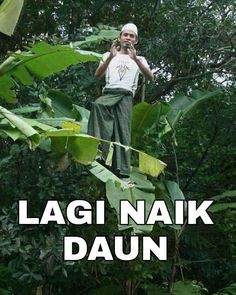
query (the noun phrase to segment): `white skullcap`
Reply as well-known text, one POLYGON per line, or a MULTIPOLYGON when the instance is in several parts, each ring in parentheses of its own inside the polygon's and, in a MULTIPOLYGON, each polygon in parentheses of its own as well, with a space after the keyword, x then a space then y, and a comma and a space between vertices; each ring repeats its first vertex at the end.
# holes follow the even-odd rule
POLYGON ((129 30, 135 33, 137 37, 138 35, 138 30, 136 25, 132 23, 128 23, 126 24, 122 27, 121 32, 123 32, 125 30, 129 30))

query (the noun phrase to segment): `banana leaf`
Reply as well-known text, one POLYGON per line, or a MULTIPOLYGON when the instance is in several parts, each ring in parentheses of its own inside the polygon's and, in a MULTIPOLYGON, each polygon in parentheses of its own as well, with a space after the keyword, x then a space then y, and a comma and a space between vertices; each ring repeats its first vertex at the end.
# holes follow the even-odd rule
POLYGON ((65 46, 58 45, 52 46, 44 42, 39 42, 28 48, 28 51, 24 52, 16 52, 11 54, 11 57, 0 65, 0 97, 5 99, 8 102, 16 102, 14 88, 15 79, 24 85, 31 85, 36 77, 38 79, 43 79, 55 73, 65 70, 68 66, 80 63, 99 61, 102 55, 90 51, 78 50, 65 46))
POLYGON ((13 34, 18 21, 24 4, 24 0, 4 0, 0 7, 0 32, 4 33, 6 35, 10 36, 13 34))

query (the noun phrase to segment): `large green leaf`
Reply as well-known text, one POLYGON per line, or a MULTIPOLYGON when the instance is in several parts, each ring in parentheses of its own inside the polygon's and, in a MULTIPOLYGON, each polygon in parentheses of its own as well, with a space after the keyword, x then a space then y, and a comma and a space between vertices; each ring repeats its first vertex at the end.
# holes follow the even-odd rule
MULTIPOLYGON (((110 180, 111 180, 123 189, 125 189, 129 188, 128 182, 119 178, 109 170, 98 162, 94 161, 91 165, 89 171, 95 176, 103 182, 105 183, 110 180)), ((132 168, 132 172, 129 179, 131 181, 134 183, 136 188, 142 190, 146 192, 152 192, 152 194, 155 190, 155 188, 151 182, 147 180, 147 176, 140 173, 137 168, 132 168)))
POLYGON ((53 112, 55 117, 62 117, 73 118, 80 122, 81 130, 82 133, 87 133, 87 128, 90 111, 78 105, 72 103, 71 99, 66 95, 60 91, 55 89, 52 89, 48 91, 48 97, 51 99, 53 112))
POLYGON ((235 295, 236 293, 236 283, 232 283, 232 284, 227 287, 226 287, 222 289, 213 295, 235 295))
POLYGON ((215 204, 211 205, 211 206, 208 210, 208 211, 213 213, 222 211, 230 209, 236 209, 236 202, 231 202, 233 203, 225 203, 215 204))
POLYGON ((149 104, 145 102, 142 102, 134 106, 132 114, 132 146, 136 147, 140 147, 142 144, 142 140, 144 135, 148 128, 152 128, 153 124, 160 121, 161 116, 165 115, 170 109, 170 108, 167 104, 161 103, 158 102, 153 104, 149 104))
MULTIPOLYGON (((87 128, 90 111, 78 105, 72 103, 71 99, 65 94, 59 90, 55 89, 50 89, 48 92, 48 96, 51 102, 51 105, 53 116, 57 118, 72 118, 80 122, 80 132, 85 133, 87 133, 87 128)), ((48 120, 46 120, 50 126, 50 118, 48 122, 48 120)), ((55 120, 54 119, 53 123, 57 121, 55 120)), ((65 119, 64 119, 64 121, 69 121, 65 119)), ((62 124, 58 125, 56 126, 61 126, 62 124)))
POLYGON ((13 81, 9 75, 4 75, 6 76, 0 77, 0 98, 4 98, 8 103, 12 103, 16 102, 16 95, 14 91, 14 90, 11 89, 15 86, 14 85, 13 81))
POLYGON ((236 190, 232 190, 234 191, 226 191, 223 193, 222 194, 211 197, 211 199, 215 200, 216 201, 226 198, 229 198, 236 197, 236 190))
POLYGON ((74 104, 73 106, 76 111, 79 112, 80 116, 79 123, 80 121, 81 128, 81 132, 83 133, 87 133, 88 127, 88 123, 90 112, 89 110, 85 109, 85 108, 74 104))
POLYGON ((64 117, 53 118, 47 117, 49 118, 41 118, 37 119, 37 121, 42 123, 48 125, 55 127, 60 127, 62 126, 64 122, 75 122, 75 119, 64 117))
POLYGON ((139 155, 139 171, 146 174, 156 177, 165 169, 166 165, 166 164, 158 159, 151 156, 137 149, 133 148, 129 146, 126 146, 118 142, 111 142, 106 140, 100 139, 102 141, 106 142, 110 144, 121 146, 123 148, 127 150, 129 150, 129 149, 133 151, 139 155))
POLYGON ((236 192, 235 190, 233 191, 225 191, 224 193, 214 196, 209 199, 211 199, 215 201, 211 206, 208 211, 214 213, 223 211, 231 209, 236 209, 236 202, 229 201, 224 203, 217 203, 221 200, 224 199, 228 199, 235 198, 236 196, 236 192))
POLYGON ((13 129, 0 129, 1 132, 12 139, 13 140, 15 141, 19 139, 23 139, 21 140, 25 139, 25 137, 19 130, 13 129))
POLYGON ((17 24, 22 8, 24 4, 24 0, 4 0, 0 7, 0 32, 1 32, 9 36, 11 36, 13 33, 17 24))
MULTIPOLYGON (((80 134, 81 129, 80 127, 80 123, 75 121, 68 121, 68 119, 62 120, 63 118, 51 118, 53 119, 57 119, 60 121, 58 122, 49 123, 50 118, 46 118, 46 122, 41 119, 33 119, 20 117, 1 107, 0 114, 4 119, 0 122, 1 134, 4 134, 10 137, 14 140, 21 138, 29 139, 33 148, 39 144, 40 140, 40 133, 44 141, 45 138, 51 138, 51 147, 53 152, 64 153, 69 153, 73 159, 83 164, 91 164, 95 159, 98 153, 98 146, 101 141, 103 141, 112 145, 118 145, 126 149, 131 149, 139 155, 139 170, 143 173, 156 177, 164 170, 166 164, 161 161, 138 150, 131 147, 125 146, 117 142, 111 142, 85 134, 80 134), (13 131, 14 127, 20 132, 13 131), (57 130, 58 124, 61 128, 57 130)), ((87 116, 86 110, 81 110, 81 113, 85 112, 87 116)))
MULTIPOLYGON (((52 151, 62 153, 67 153, 67 152, 73 156, 73 158, 83 164, 90 164, 94 161, 96 156, 98 152, 98 147, 99 143, 104 140, 88 135, 84 134, 79 134, 78 130, 71 128, 63 128, 46 132, 45 136, 51 138, 52 142, 52 151)), ((140 171, 153 176, 158 176, 165 167, 165 164, 159 160, 145 154, 145 157, 141 156, 140 161, 140 171), (148 166, 150 163, 151 167, 148 166)), ((143 156, 144 153, 137 150, 133 150, 143 156)), ((112 145, 113 144, 121 145, 120 144, 112 141, 112 145)))
POLYGON ((28 48, 29 52, 22 52, 20 53, 16 52, 11 54, 15 59, 10 59, 8 63, 4 62, 0 67, 0 85, 4 85, 4 91, 0 91, 0 96, 8 100, 8 101, 12 101, 14 97, 14 92, 12 92, 13 83, 13 79, 18 79, 23 85, 29 85, 33 83, 32 77, 35 77, 39 79, 43 79, 53 74, 61 71, 65 69, 71 65, 92 61, 98 61, 101 57, 101 55, 94 52, 80 50, 76 50, 72 48, 64 46, 56 45, 58 46, 52 46, 44 42, 39 42, 34 45, 30 48, 28 48))
POLYGON ((163 103, 158 102, 153 104, 149 104, 145 102, 138 104, 133 108, 132 123, 132 146, 137 148, 141 148, 142 144, 145 139, 145 133, 149 128, 155 127, 157 133, 159 138, 171 131, 180 118, 186 115, 192 108, 196 107, 199 103, 203 102, 208 99, 217 96, 222 92, 220 90, 212 91, 213 92, 207 91, 193 90, 191 96, 177 95, 171 100, 169 104, 163 103))
MULTIPOLYGON (((176 182, 172 181, 158 181, 155 183, 156 189, 156 199, 160 200, 164 200, 167 207, 172 220, 174 221, 175 219, 175 201, 178 200, 183 200, 184 202, 185 198, 184 195, 179 186, 176 182)), ((165 225, 161 223, 160 226, 165 226, 173 228, 176 230, 180 230, 181 229, 181 225, 173 223, 174 224, 169 225, 165 225)), ((186 208, 185 206, 185 210, 186 212, 186 208)))
POLYGON ((30 140, 30 145, 32 148, 33 149, 39 144, 40 140, 40 136, 38 132, 29 124, 23 120, 23 119, 12 113, 8 110, 0 106, 0 114, 4 117, 6 118, 7 122, 9 122, 9 126, 15 128, 20 131, 23 136, 25 136, 26 139, 30 140))
POLYGON ((52 104, 52 108, 54 112, 55 117, 74 117, 73 110, 73 104, 70 98, 62 92, 56 89, 50 89, 48 92, 48 96, 51 100, 52 104))
POLYGON ((165 181, 164 183, 168 192, 168 193, 171 198, 173 202, 173 203, 177 200, 185 200, 185 199, 184 195, 179 186, 176 182, 172 181, 165 181))
POLYGON ((167 165, 163 162, 143 152, 139 151, 139 170, 144 173, 148 174, 154 177, 157 177, 163 171, 166 166, 167 165))
POLYGON ((100 42, 104 40, 112 40, 119 37, 120 31, 114 29, 104 30, 106 29, 102 30, 96 35, 92 35, 85 38, 85 40, 81 41, 79 41, 72 43, 72 46, 75 47, 81 47, 82 45, 83 49, 85 46, 90 46, 94 43, 95 44, 100 42))
POLYGON ((9 110, 13 113, 18 114, 26 114, 35 112, 39 112, 41 109, 39 105, 40 104, 33 104, 35 105, 30 106, 32 105, 25 105, 25 106, 9 110))
POLYGON ((116 142, 112 142, 108 141, 88 135, 84 134, 78 134, 78 130, 74 130, 73 128, 63 128, 54 131, 50 131, 45 134, 46 137, 52 137, 52 149, 56 152, 64 153, 68 152, 72 154, 74 158, 83 164, 91 164, 95 159, 96 155, 98 152, 98 146, 101 141, 103 141, 110 144, 122 146, 123 148, 130 149, 139 154, 139 171, 146 174, 156 177, 165 169, 166 165, 165 163, 136 149, 131 148, 133 147, 128 147, 116 142), (76 139, 72 139, 73 136, 76 139))
POLYGON ((22 53, 18 53, 12 54, 21 62, 12 68, 11 73, 15 77, 16 72, 23 68, 25 69, 39 79, 43 79, 54 73, 62 71, 70 65, 77 64, 83 62, 93 61, 97 61, 100 59, 101 55, 94 52, 78 50, 75 50, 69 47, 58 45, 52 46, 44 42, 38 42, 33 47, 29 48, 30 52, 22 53))
POLYGON ((94 161, 91 165, 89 170, 91 173, 92 174, 103 182, 105 183, 110 180, 118 184, 118 183, 124 188, 128 188, 127 184, 120 179, 114 174, 113 173, 98 162, 96 161, 94 161))
POLYGON ((98 150, 98 146, 100 142, 100 141, 85 134, 81 134, 75 137, 71 137, 69 140, 68 150, 72 155, 74 160, 86 165, 86 164, 90 164, 95 160, 98 150))
POLYGON ((66 153, 70 154, 74 160, 86 165, 91 164, 95 159, 98 152, 98 146, 100 141, 97 139, 85 134, 77 134, 77 131, 72 129, 61 129, 46 133, 46 136, 51 138, 51 148, 53 152, 66 153))
MULTIPOLYGON (((126 189, 123 189, 115 184, 112 180, 108 180, 106 184, 106 192, 108 200, 112 208, 114 208, 116 212, 118 217, 120 216, 120 201, 123 200, 128 200, 135 208, 137 200, 145 200, 145 216, 149 216, 150 210, 155 199, 155 195, 152 193, 148 193, 134 187, 126 189)), ((119 230, 124 230, 130 228, 135 232, 133 233, 139 233, 150 232, 152 231, 153 225, 140 225, 136 224, 133 220, 130 219, 130 221, 128 225, 120 225, 120 222, 118 222, 118 226, 119 230)))
POLYGON ((170 102, 171 109, 167 114, 167 119, 171 126, 175 126, 179 119, 184 116, 195 107, 202 102, 206 101, 208 99, 213 98, 222 93, 221 92, 220 90, 211 91, 207 91, 193 90, 190 96, 183 95, 179 94, 174 97, 170 102))
POLYGON ((150 192, 154 193, 155 191, 155 187, 147 178, 147 176, 141 173, 140 172, 137 167, 132 167, 132 170, 130 176, 130 180, 134 183, 136 188, 142 190, 146 192, 150 192))

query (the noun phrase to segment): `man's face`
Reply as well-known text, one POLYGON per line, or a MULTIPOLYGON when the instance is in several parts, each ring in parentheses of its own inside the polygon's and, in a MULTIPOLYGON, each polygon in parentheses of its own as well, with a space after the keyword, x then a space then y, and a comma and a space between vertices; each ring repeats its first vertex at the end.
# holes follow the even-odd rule
POLYGON ((123 46, 128 43, 132 43, 132 45, 133 45, 137 44, 138 40, 138 39, 134 32, 130 30, 125 30, 121 32, 120 39, 121 46, 123 46))

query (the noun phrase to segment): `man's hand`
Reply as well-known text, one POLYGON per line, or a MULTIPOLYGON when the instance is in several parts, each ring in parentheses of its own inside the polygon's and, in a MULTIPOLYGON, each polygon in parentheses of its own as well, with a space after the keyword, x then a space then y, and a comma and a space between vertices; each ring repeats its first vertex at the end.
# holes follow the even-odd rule
POLYGON ((104 74, 110 62, 113 58, 114 57, 116 56, 119 49, 119 46, 117 47, 115 42, 113 42, 110 50, 110 54, 108 58, 102 63, 99 65, 95 73, 95 75, 97 78, 101 78, 104 74))
POLYGON ((129 47, 127 49, 128 55, 129 55, 131 59, 136 60, 137 59, 136 52, 136 51, 132 43, 129 43, 129 47))
POLYGON ((119 47, 117 47, 115 42, 113 42, 110 50, 110 57, 112 58, 116 56, 119 49, 119 47))

